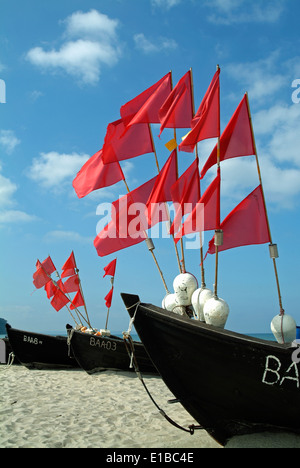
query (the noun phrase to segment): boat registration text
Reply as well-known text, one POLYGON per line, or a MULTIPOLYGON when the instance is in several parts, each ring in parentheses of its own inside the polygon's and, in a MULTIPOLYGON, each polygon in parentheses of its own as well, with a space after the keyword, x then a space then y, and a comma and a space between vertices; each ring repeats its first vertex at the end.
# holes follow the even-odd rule
POLYGON ((37 337, 27 336, 29 335, 23 335, 23 342, 32 343, 30 344, 38 345, 42 345, 43 343, 43 341, 38 339, 37 337))
POLYGON ((117 346, 116 342, 108 340, 104 340, 100 338, 97 338, 93 336, 91 337, 90 338, 90 346, 95 347, 103 348, 107 350, 114 351, 116 351, 117 346))

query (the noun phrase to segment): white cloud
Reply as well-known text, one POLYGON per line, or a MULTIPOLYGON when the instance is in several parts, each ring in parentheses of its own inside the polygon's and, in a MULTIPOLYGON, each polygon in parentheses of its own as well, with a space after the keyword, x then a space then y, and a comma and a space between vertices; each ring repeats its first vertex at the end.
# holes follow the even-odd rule
POLYGON ((151 2, 152 6, 162 8, 168 10, 177 5, 181 3, 181 0, 151 0, 151 2))
POLYGON ((14 150, 17 145, 20 144, 20 140, 15 135, 14 131, 10 130, 0 130, 0 145, 4 150, 7 154, 11 154, 14 150))
POLYGON ((139 33, 134 35, 134 41, 137 49, 142 50, 145 54, 152 53, 160 52, 162 51, 173 50, 177 48, 177 44, 175 40, 162 37, 156 39, 155 41, 147 39, 143 33, 139 33))
POLYGON ((89 237, 85 237, 76 232, 72 231, 55 230, 47 233, 44 238, 45 241, 50 243, 55 242, 63 242, 74 243, 72 242, 84 244, 88 243, 89 244, 93 242, 93 238, 89 237))
POLYGON ((256 0, 255 2, 251 2, 244 0, 207 0, 206 5, 214 12, 208 16, 208 20, 213 23, 218 24, 228 25, 240 23, 274 23, 279 20, 284 10, 285 6, 284 7, 285 0, 256 0))
POLYGON ((37 220, 37 217, 34 215, 30 215, 22 211, 16 210, 3 210, 5 211, 0 211, 0 224, 13 224, 18 223, 31 222, 37 220))
POLYGON ((59 49, 45 50, 41 47, 35 47, 29 50, 26 57, 29 61, 43 71, 50 71, 55 72, 62 71, 72 76, 81 84, 88 84, 92 85, 98 83, 101 72, 103 66, 112 66, 117 63, 121 55, 120 48, 117 41, 117 33, 118 21, 111 19, 95 10, 92 10, 86 13, 79 11, 72 14, 62 22, 66 27, 61 45, 59 49))
POLYGON ((0 206, 6 207, 12 205, 13 203, 12 199, 17 189, 17 186, 7 178, 0 174, 0 206))
POLYGON ((75 153, 69 154, 62 154, 54 151, 47 153, 41 153, 39 158, 34 158, 31 166, 28 171, 27 176, 45 188, 58 191, 62 191, 67 183, 71 186, 72 179, 76 176, 77 172, 81 169, 82 165, 88 160, 90 156, 86 154, 79 154, 75 153))

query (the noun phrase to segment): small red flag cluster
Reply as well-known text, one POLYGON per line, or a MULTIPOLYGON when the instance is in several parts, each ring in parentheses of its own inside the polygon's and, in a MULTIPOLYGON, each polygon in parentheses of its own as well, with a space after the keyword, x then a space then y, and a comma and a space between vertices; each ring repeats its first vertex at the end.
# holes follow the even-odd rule
POLYGON ((44 287, 48 298, 52 300, 50 302, 56 311, 58 311, 63 307, 70 303, 70 309, 72 310, 85 305, 80 286, 80 281, 76 264, 74 253, 72 252, 62 268, 61 278, 56 282, 50 275, 57 270, 50 256, 47 257, 42 263, 38 260, 36 264, 36 270, 33 275, 33 283, 37 289, 44 287), (68 294, 74 292, 76 293, 72 300, 68 294), (62 278, 67 278, 64 282, 62 278))
POLYGON ((113 292, 114 287, 113 286, 113 281, 115 274, 116 267, 116 263, 117 259, 113 259, 106 267, 104 267, 105 274, 102 276, 105 277, 106 275, 110 275, 112 278, 112 286, 110 290, 104 299, 105 301, 106 307, 109 308, 111 307, 113 292))
MULTIPOLYGON (((251 244, 268 242, 270 238, 266 216, 262 190, 260 184, 221 224, 220 215, 220 186, 221 180, 219 167, 215 178, 201 197, 200 183, 209 169, 218 162, 231 158, 256 155, 247 94, 244 96, 222 134, 220 128, 220 69, 218 68, 211 81, 195 114, 194 109, 191 70, 186 73, 172 89, 171 72, 120 108, 120 119, 108 125, 102 149, 89 159, 79 172, 73 182, 74 189, 80 198, 97 189, 111 185, 125 178, 120 165, 120 161, 155 152, 150 124, 160 124, 159 137, 165 128, 190 128, 189 132, 178 147, 181 152, 193 152, 198 142, 211 138, 218 138, 218 142, 200 172, 198 157, 182 175, 178 177, 177 149, 173 151, 158 175, 118 200, 112 203, 112 219, 97 236, 93 242, 99 256, 105 256, 143 241, 146 237, 145 231, 157 223, 168 219, 168 214, 164 207, 165 202, 173 202, 176 208, 174 220, 170 230, 176 242, 188 233, 219 229, 224 229, 224 243, 220 250, 251 244), (144 204, 145 208, 138 216, 129 215, 130 209, 136 203, 144 204), (182 220, 184 215, 188 216, 182 225, 182 220), (251 230, 245 228, 250 222, 251 230)), ((111 303, 112 291, 106 298, 108 304, 111 303)), ((214 253, 211 240, 209 253, 214 253)))

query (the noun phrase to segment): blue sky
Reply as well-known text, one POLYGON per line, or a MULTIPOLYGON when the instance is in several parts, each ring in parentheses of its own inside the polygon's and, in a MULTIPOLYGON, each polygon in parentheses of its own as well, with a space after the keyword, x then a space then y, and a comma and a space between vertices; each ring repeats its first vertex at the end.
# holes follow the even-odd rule
MULTIPOLYGON (((14 327, 38 331, 63 330, 70 318, 67 311, 54 312, 43 290, 34 290, 32 278, 37 258, 43 260, 50 254, 59 271, 71 252, 75 252, 88 310, 94 326, 103 328, 106 316, 104 297, 110 289, 109 277, 103 278, 103 269, 115 256, 99 258, 93 245, 101 203, 110 203, 126 192, 123 183, 95 192, 79 201, 72 187, 72 180, 85 161, 102 147, 107 124, 120 118, 119 110, 122 105, 153 84, 171 70, 174 84, 191 68, 193 72, 195 105, 197 109, 219 63, 221 70, 221 123, 224 128, 246 91, 248 91, 273 240, 279 247, 278 269, 284 309, 300 323, 298 294, 300 161, 299 153, 300 93, 299 27, 300 3, 292 0, 84 0, 55 0, 49 2, 34 0, 0 0, 0 77, 2 85, 0 99, 0 188, 1 290, 0 317, 6 318, 14 327)), ((228 302, 231 311, 226 327, 243 332, 268 332, 271 320, 279 311, 275 279, 267 245, 243 247, 220 253, 218 294, 228 302)), ((120 291, 138 293, 143 301, 159 304, 164 296, 164 289, 152 258, 143 243, 118 253, 114 298, 110 316, 110 329, 117 332, 128 328, 128 317, 119 295, 120 291)), ((253 156, 228 161, 222 165, 222 218, 259 184, 253 156)), ((129 188, 135 188, 157 174, 152 154, 122 162, 129 188)), ((178 271, 172 242, 168 239, 155 239, 155 253, 170 289, 178 271)), ((159 126, 152 126, 160 165, 164 164, 169 154, 164 145, 173 135, 169 129, 158 140, 159 126)), ((200 255, 198 250, 186 249, 186 267, 200 279, 200 255)), ((214 279, 214 256, 208 256, 205 265, 207 287, 212 288, 214 279)), ((204 164, 215 141, 199 143, 200 165, 204 164)), ((180 171, 192 164, 194 155, 180 152, 180 171)), ((216 175, 213 167, 203 182, 203 189, 216 175)), ((204 251, 213 233, 204 234, 204 251)))

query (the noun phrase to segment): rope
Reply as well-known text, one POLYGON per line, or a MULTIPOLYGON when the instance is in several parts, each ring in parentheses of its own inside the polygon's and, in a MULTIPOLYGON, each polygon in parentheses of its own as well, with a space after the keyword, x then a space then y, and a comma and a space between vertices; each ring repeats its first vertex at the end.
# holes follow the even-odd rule
POLYGON ((9 369, 13 364, 15 356, 15 355, 12 351, 10 354, 9 352, 8 360, 5 366, 1 366, 0 370, 5 371, 9 369))
MULTIPOLYGON (((160 413, 168 422, 177 428, 186 432, 190 433, 190 435, 193 435, 196 429, 205 429, 201 426, 196 426, 193 424, 185 428, 180 425, 170 418, 165 412, 155 401, 147 387, 140 371, 138 365, 134 351, 134 343, 131 336, 128 332, 123 332, 123 336, 126 348, 129 355, 131 359, 131 365, 133 361, 135 371, 141 382, 149 397, 160 413)), ((136 310, 134 315, 130 322, 132 322, 130 325, 132 326, 133 321, 135 317, 139 303, 135 304, 136 306, 136 310)))

